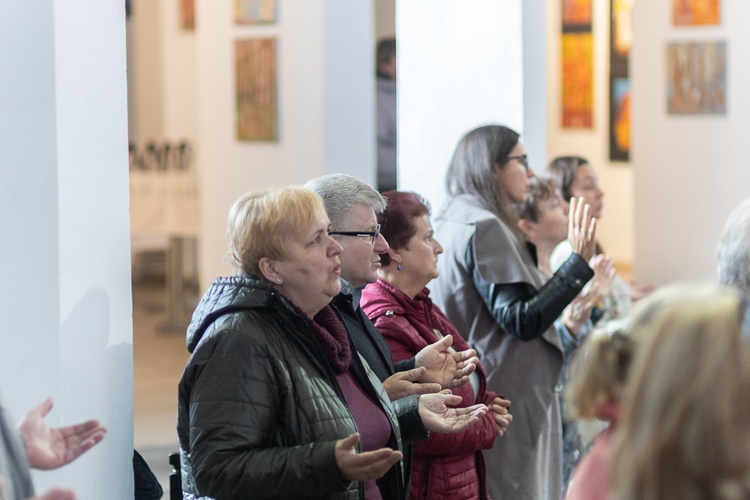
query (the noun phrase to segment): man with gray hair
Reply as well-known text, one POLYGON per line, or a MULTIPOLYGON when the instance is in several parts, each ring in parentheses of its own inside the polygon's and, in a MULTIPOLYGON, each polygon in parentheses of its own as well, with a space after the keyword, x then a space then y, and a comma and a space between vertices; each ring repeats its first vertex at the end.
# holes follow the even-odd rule
POLYGON ((416 394, 437 392, 444 388, 456 387, 466 383, 479 362, 473 349, 450 354, 445 353, 452 343, 452 337, 448 336, 422 350, 412 359, 399 362, 394 365, 389 347, 382 336, 359 307, 362 287, 377 280, 377 271, 380 266, 380 255, 388 251, 389 245, 379 231, 376 215, 385 209, 386 201, 375 189, 358 179, 342 174, 330 174, 310 181, 304 186, 322 196, 331 224, 331 233, 344 248, 340 256, 342 285, 341 293, 330 304, 346 327, 357 351, 362 355, 382 382, 392 401, 416 394))
POLYGON ((746 293, 750 293, 750 197, 732 211, 725 224, 721 238, 717 247, 718 273, 721 284, 736 286, 746 293))

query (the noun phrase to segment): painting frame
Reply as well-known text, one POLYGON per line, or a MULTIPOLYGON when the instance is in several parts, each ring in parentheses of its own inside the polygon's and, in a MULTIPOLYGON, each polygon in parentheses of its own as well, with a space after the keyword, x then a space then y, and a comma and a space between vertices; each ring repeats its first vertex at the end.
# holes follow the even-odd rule
POLYGON ((239 141, 258 142, 278 142, 278 92, 277 63, 277 41, 274 37, 235 39, 235 73, 236 93, 235 98, 236 136, 239 141))

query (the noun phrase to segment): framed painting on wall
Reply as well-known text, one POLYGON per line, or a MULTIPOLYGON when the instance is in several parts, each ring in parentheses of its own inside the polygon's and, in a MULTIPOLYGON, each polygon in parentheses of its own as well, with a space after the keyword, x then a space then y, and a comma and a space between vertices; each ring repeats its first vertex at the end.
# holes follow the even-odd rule
POLYGON ((633 37, 632 24, 632 16, 633 0, 611 0, 610 6, 611 12, 610 38, 609 105, 609 160, 615 161, 629 162, 630 142, 630 121, 631 89, 629 75, 629 63, 633 37))
POLYGON ((667 45, 667 113, 672 114, 726 114, 727 50, 726 41, 714 42, 672 43, 667 45))
POLYGON ((673 25, 678 26, 703 25, 718 25, 721 21, 721 0, 672 0, 672 9, 673 25))
POLYGON ((610 159, 616 161, 628 161, 631 142, 631 104, 630 81, 628 77, 613 77, 611 83, 609 136, 610 154, 610 159))
POLYGON ((589 33, 566 33, 562 35, 562 128, 593 128, 593 35, 589 33))
POLYGON ((234 18, 236 24, 244 25, 273 24, 276 22, 276 0, 234 0, 234 18))
POLYGON ((277 110, 277 77, 276 40, 272 38, 259 38, 257 39, 237 40, 235 44, 236 78, 236 119, 237 139, 243 141, 276 141, 278 137, 277 110))
POLYGON ((180 10, 179 14, 180 22, 180 29, 188 31, 195 31, 195 0, 180 0, 180 10))
POLYGON ((587 26, 590 28, 592 21, 592 4, 591 0, 563 0, 562 21, 563 26, 587 26))

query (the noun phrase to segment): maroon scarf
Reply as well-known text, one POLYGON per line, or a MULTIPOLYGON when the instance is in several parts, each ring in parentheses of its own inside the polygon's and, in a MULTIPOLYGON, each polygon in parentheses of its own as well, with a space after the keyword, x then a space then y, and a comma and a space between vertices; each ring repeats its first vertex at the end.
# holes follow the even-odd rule
POLYGON ((350 367, 352 355, 347 330, 329 305, 317 313, 312 319, 292 302, 287 299, 292 308, 307 324, 324 353, 329 364, 336 375, 344 374, 350 367))

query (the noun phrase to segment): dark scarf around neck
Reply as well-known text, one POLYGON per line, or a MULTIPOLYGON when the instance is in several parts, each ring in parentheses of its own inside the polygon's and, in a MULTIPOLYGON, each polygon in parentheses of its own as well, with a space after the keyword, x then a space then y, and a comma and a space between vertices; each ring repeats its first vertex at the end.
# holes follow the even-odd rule
POLYGON ((336 375, 340 375, 348 371, 351 363, 352 355, 347 330, 333 310, 329 305, 316 314, 314 318, 311 318, 293 303, 286 299, 294 311, 306 322, 317 342, 321 347, 328 362, 336 375))

